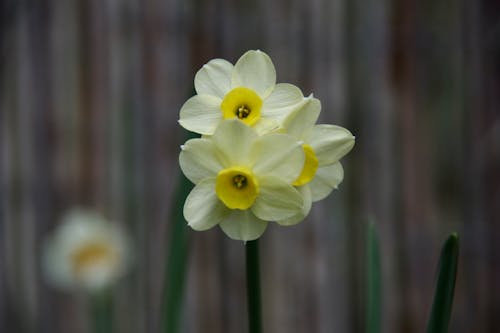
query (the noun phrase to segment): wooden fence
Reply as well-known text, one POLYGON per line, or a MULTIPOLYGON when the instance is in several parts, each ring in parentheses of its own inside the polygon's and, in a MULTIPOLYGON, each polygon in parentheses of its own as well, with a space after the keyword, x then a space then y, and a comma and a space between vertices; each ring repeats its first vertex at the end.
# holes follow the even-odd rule
MULTIPOLYGON (((450 332, 495 332, 500 311, 500 127, 500 8, 496 1, 436 1, 314 0, 310 1, 146 0, 65 0, 3 0, 0 7, 0 332, 88 332, 85 297, 57 292, 47 286, 41 273, 40 252, 43 241, 66 210, 76 206, 91 207, 126 226, 134 239, 136 258, 134 270, 116 289, 115 332, 159 332, 163 276, 171 222, 172 196, 179 179, 178 152, 187 133, 177 125, 178 113, 183 102, 192 94, 194 74, 202 64, 215 57, 236 61, 247 49, 264 49, 274 61, 280 82, 292 82, 323 101, 322 121, 348 127, 356 136, 356 147, 344 160, 345 179, 339 190, 315 207, 307 221, 290 228, 271 226, 262 238, 262 277, 265 332, 363 332, 365 325, 364 255, 366 222, 373 219, 380 235, 383 272, 383 332, 423 332, 430 307, 440 246, 450 232, 457 230, 461 238, 461 252, 455 302, 450 332)), ((229 240, 218 228, 205 232, 190 232, 190 249, 181 332, 246 332, 246 316, 243 243, 229 240)))

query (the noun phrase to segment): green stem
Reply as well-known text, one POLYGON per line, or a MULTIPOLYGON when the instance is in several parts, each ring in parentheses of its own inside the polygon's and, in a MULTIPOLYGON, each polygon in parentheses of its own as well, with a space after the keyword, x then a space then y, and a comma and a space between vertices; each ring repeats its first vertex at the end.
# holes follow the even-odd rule
POLYGON ((112 321, 113 323, 112 312, 113 309, 112 304, 112 299, 111 294, 105 291, 101 294, 97 295, 93 295, 91 298, 91 312, 93 328, 93 333, 108 333, 112 332, 112 321))
MULTIPOLYGON (((171 230, 169 252, 167 259, 164 287, 164 303, 162 324, 164 333, 176 333, 180 331, 181 322, 184 287, 186 279, 187 260, 189 249, 189 230, 187 224, 182 215, 182 209, 177 208, 174 211, 171 221, 171 230)), ((182 207, 184 201, 192 187, 191 183, 183 175, 174 199, 173 207, 182 207)))
POLYGON ((246 242, 246 265, 247 287, 248 315, 249 313, 249 333, 262 333, 261 305, 260 282, 259 253, 258 240, 246 242))
MULTIPOLYGON (((193 187, 192 183, 184 176, 180 175, 180 181, 173 198, 172 206, 174 208, 170 217, 170 227, 169 248, 165 270, 162 312, 162 331, 166 333, 176 333, 181 331, 181 322, 183 303, 184 288, 186 279, 187 264, 187 260, 189 252, 189 228, 183 216, 182 208, 185 200, 193 187)), ((188 133, 186 140, 197 137, 194 133, 188 133)))

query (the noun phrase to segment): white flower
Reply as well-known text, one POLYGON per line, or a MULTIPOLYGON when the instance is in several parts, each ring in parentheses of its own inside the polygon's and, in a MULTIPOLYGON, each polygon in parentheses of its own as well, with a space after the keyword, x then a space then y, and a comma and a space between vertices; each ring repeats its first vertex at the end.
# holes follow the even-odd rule
POLYGON ((355 141, 355 137, 346 129, 339 126, 324 124, 315 125, 321 109, 321 105, 319 100, 312 98, 301 108, 296 110, 285 119, 283 126, 287 133, 295 137, 302 145, 306 157, 303 170, 300 175, 293 183, 302 195, 304 202, 303 210, 298 214, 292 217, 277 221, 280 225, 293 225, 303 220, 309 213, 312 203, 323 199, 331 193, 342 181, 344 176, 344 172, 339 160, 353 148, 355 141))
POLYGON ((92 292, 98 291, 110 285, 125 273, 130 263, 130 253, 128 240, 123 231, 116 225, 108 222, 95 212, 76 209, 65 215, 61 223, 50 237, 45 242, 43 257, 43 268, 49 283, 62 289, 82 289, 92 292))
POLYGON ((213 59, 203 66, 197 73, 194 81, 197 94, 185 102, 181 109, 179 123, 186 129, 204 135, 212 135, 220 122, 224 119, 238 118, 261 134, 276 130, 280 127, 282 121, 287 115, 306 101, 300 89, 293 85, 284 83, 276 84, 276 74, 274 66, 268 55, 258 50, 246 52, 234 65, 224 59, 213 59))
POLYGON ((230 238, 245 241, 257 239, 265 230, 269 221, 283 220, 299 213, 303 206, 303 198, 291 184, 300 175, 304 162, 304 154, 299 143, 291 136, 284 134, 268 134, 260 136, 251 128, 239 120, 223 120, 211 138, 190 139, 183 145, 179 160, 182 171, 196 186, 187 197, 184 207, 184 216, 194 230, 206 230, 218 224, 230 238))

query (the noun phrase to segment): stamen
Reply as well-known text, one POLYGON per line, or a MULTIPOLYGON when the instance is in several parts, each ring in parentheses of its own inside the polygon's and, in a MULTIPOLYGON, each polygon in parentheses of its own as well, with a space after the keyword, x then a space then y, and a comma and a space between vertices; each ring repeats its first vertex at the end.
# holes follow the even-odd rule
POLYGON ((249 126, 253 126, 261 117, 261 110, 263 103, 262 99, 256 92, 251 89, 242 87, 238 87, 233 89, 225 95, 220 105, 220 107, 224 119, 231 119, 235 118, 240 120, 249 126))
POLYGON ((243 119, 248 117, 251 111, 246 105, 242 105, 238 107, 235 113, 236 115, 239 119, 243 119))
POLYGON ((241 175, 237 175, 233 177, 233 185, 239 189, 244 188, 247 184, 247 180, 245 176, 241 175))

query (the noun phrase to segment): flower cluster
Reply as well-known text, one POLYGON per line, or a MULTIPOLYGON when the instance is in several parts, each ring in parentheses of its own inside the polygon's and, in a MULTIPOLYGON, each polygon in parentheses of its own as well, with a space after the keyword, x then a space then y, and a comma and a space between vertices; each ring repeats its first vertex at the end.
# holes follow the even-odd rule
POLYGON ((276 82, 276 72, 270 58, 262 51, 247 51, 234 65, 222 59, 211 60, 198 71, 195 77, 196 94, 181 107, 179 124, 188 130, 201 134, 201 138, 188 140, 181 148, 179 160, 182 171, 195 186, 187 198, 184 207, 184 216, 194 230, 206 230, 218 224, 230 238, 245 241, 257 239, 262 235, 271 220, 281 225, 293 225, 303 220, 309 213, 313 202, 323 199, 343 181, 343 170, 339 160, 352 149, 355 137, 347 130, 335 125, 316 124, 321 108, 319 100, 311 96, 304 97, 300 89, 290 84, 276 82))

